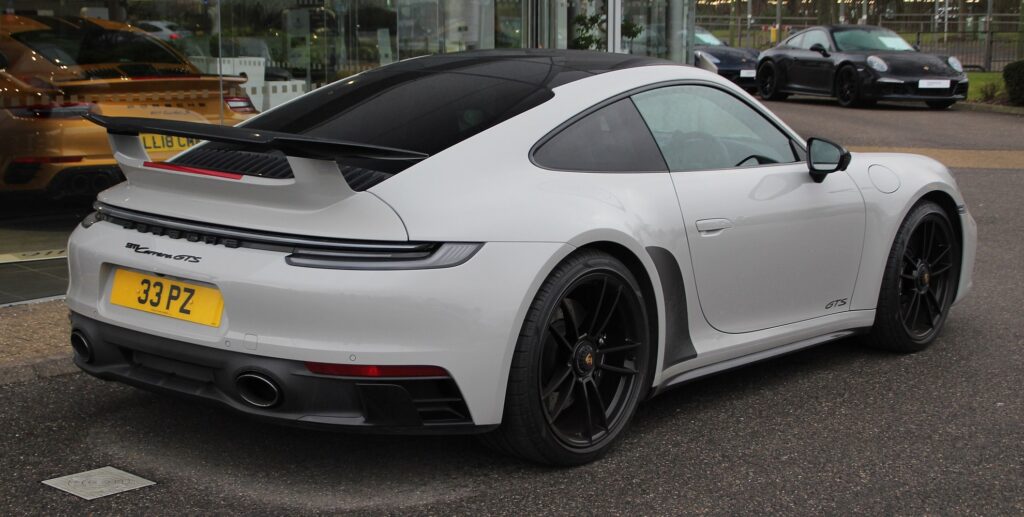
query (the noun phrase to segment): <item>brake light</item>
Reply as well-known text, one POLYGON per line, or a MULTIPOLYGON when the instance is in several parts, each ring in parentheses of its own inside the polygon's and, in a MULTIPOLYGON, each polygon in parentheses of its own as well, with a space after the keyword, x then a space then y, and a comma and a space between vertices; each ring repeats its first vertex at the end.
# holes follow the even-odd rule
POLYGON ((174 40, 176 40, 180 38, 180 36, 176 33, 173 33, 169 34, 169 39, 174 40))
POLYGON ((153 168, 178 172, 201 175, 216 177, 235 180, 241 180, 242 174, 219 171, 182 166, 160 162, 150 162, 148 161, 143 163, 143 166, 153 168))
POLYGON ((248 96, 233 96, 231 97, 225 97, 224 100, 227 105, 232 111, 240 113, 255 113, 256 109, 248 96))
POLYGON ((307 362, 306 367, 312 373, 324 375, 354 377, 448 377, 448 373, 445 369, 435 366, 375 365, 362 365, 307 362))
POLYGON ((91 103, 54 103, 52 104, 45 104, 6 108, 12 115, 19 118, 36 119, 67 118, 75 118, 80 117, 85 114, 94 111, 95 105, 91 103))

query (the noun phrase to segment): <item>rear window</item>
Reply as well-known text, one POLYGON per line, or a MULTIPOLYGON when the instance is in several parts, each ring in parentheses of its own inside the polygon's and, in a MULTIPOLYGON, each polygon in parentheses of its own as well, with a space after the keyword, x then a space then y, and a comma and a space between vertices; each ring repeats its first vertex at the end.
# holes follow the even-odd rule
POLYGON ((553 94, 546 86, 530 80, 528 66, 522 79, 497 74, 484 63, 450 69, 392 70, 386 67, 337 82, 252 120, 245 127, 271 130, 406 149, 431 154, 435 154, 551 98, 553 94))
MULTIPOLYGON (((595 52, 534 50, 479 51, 415 58, 369 71, 330 84, 243 123, 245 128, 277 131, 396 148, 434 155, 545 102, 554 96, 552 89, 572 81, 613 70, 666 63, 652 58, 595 52)), ((282 155, 251 149, 243 161, 238 159, 238 149, 226 144, 207 143, 172 159, 176 163, 212 168, 236 167, 231 171, 252 175, 254 170, 267 170, 266 175, 276 177, 291 173, 282 155)), ((355 190, 367 189, 416 163, 412 161, 339 157, 337 161, 345 178, 355 190)))
POLYGON ((667 166, 651 133, 630 99, 622 99, 585 116, 556 134, 536 149, 534 159, 538 165, 552 169, 570 171, 603 172, 640 172, 667 171, 667 166))

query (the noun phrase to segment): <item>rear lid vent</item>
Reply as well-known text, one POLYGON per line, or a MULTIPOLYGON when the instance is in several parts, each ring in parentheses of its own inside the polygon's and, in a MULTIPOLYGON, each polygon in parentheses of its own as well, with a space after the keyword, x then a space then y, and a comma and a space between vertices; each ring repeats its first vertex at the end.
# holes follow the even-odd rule
MULTIPOLYGON (((285 155, 279 151, 261 152, 247 151, 219 145, 206 144, 171 160, 174 164, 204 169, 277 179, 293 178, 293 174, 285 155)), ((346 181, 354 191, 364 191, 394 175, 391 173, 344 164, 340 160, 338 165, 346 181)))

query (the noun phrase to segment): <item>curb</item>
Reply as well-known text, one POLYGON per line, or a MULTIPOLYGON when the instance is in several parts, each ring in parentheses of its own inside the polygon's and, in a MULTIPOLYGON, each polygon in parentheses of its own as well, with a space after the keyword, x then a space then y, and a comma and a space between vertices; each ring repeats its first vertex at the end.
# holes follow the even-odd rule
POLYGON ((34 380, 66 375, 80 371, 74 364, 70 354, 25 361, 14 362, 0 365, 0 386, 26 382, 34 380))
POLYGON ((952 107, 952 110, 959 111, 968 111, 992 113, 1000 113, 1020 116, 1024 116, 1024 107, 1009 106, 971 102, 959 102, 952 107))

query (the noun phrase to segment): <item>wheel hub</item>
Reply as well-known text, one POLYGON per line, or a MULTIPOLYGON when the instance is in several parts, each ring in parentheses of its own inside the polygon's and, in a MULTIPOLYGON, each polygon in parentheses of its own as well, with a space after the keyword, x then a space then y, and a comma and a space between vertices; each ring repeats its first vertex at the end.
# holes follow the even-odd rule
POLYGON ((919 293, 925 293, 930 289, 931 273, 927 265, 922 262, 917 267, 913 275, 915 279, 915 286, 919 293))
POLYGON ((573 367, 578 377, 583 378, 591 375, 594 371, 597 365, 596 349, 592 344, 587 341, 582 341, 577 345, 573 355, 573 367))

